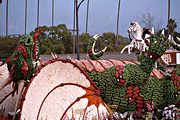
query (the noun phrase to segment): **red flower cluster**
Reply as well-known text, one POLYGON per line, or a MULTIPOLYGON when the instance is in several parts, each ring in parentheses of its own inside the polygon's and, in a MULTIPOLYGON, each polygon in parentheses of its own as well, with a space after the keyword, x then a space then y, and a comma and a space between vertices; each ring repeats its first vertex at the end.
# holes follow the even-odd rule
POLYGON ((123 70, 124 67, 119 65, 116 66, 116 71, 115 76, 117 80, 118 78, 118 81, 117 85, 120 86, 124 84, 125 83, 125 79, 124 81, 122 74, 123 70))

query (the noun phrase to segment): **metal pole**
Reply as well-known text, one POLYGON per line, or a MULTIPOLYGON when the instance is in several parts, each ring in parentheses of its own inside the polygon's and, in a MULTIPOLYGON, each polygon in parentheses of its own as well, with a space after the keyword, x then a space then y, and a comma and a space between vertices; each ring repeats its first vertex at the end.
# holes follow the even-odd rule
POLYGON ((73 26, 73 53, 75 53, 75 29, 76 15, 76 1, 74 0, 74 13, 73 26))
POLYGON ((170 19, 170 0, 168 0, 168 22, 170 19))
POLYGON ((37 28, 39 25, 39 0, 38 0, 37 7, 37 28))
POLYGON ((8 34, 8 0, 7 0, 6 5, 6 37, 8 34))
POLYGON ((76 12, 76 37, 77 45, 76 43, 77 48, 76 46, 77 50, 77 60, 80 60, 79 45, 79 31, 78 18, 78 0, 75 0, 76 12))
POLYGON ((54 0, 52 0, 52 26, 54 26, 54 0))
POLYGON ((25 34, 26 36, 27 26, 27 0, 25 0, 25 34))
POLYGON ((89 10, 89 0, 87 2, 87 7, 86 20, 86 33, 87 35, 88 27, 88 22, 89 10))
POLYGON ((116 43, 119 39, 118 35, 119 31, 119 22, 120 10, 120 4, 121 0, 118 0, 118 11, 117 18, 117 22, 116 35, 117 40, 116 43))
POLYGON ((85 0, 81 0, 81 1, 78 5, 78 0, 75 0, 76 10, 76 34, 77 48, 77 59, 80 60, 80 56, 79 45, 79 25, 78 22, 79 24, 78 17, 78 11, 80 6, 84 1, 85 0))

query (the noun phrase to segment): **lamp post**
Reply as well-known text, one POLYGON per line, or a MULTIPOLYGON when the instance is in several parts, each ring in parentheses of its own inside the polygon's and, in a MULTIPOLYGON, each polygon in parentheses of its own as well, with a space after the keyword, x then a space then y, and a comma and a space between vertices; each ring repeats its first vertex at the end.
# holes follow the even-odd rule
POLYGON ((170 19, 170 0, 168 0, 168 22, 170 19))
POLYGON ((75 45, 76 47, 75 42, 76 44, 75 40, 76 42, 75 33, 75 23, 76 19, 75 21, 76 17, 76 1, 74 0, 74 14, 73 18, 74 16, 73 23, 73 53, 75 53, 75 45))
POLYGON ((6 5, 6 37, 8 34, 8 8, 9 4, 8 6, 8 0, 7 0, 6 5))
POLYGON ((38 0, 37 7, 37 28, 39 25, 39 0, 38 0))
POLYGON ((78 4, 78 0, 75 0, 76 16, 76 41, 77 45, 76 43, 77 48, 76 46, 77 50, 77 60, 80 60, 80 56, 79 47, 79 25, 78 16, 78 12, 80 5, 85 1, 83 0, 78 4))
POLYGON ((54 0, 52 0, 52 26, 54 26, 54 0))
POLYGON ((119 36, 118 38, 119 28, 119 22, 120 10, 120 4, 121 0, 118 0, 118 9, 117 20, 116 33, 116 40, 117 38, 116 42, 118 42, 119 38, 118 40, 119 36))
POLYGON ((27 32, 26 33, 27 29, 27 0, 25 0, 25 36, 27 32))
POLYGON ((87 35, 88 27, 88 23, 89 11, 89 0, 87 2, 87 7, 86 20, 86 33, 87 35))

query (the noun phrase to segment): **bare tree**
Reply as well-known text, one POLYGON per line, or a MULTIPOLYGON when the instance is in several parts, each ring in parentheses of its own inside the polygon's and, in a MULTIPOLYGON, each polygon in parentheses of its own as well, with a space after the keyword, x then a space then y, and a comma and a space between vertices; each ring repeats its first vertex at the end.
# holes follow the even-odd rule
POLYGON ((139 23, 140 22, 144 25, 146 25, 143 27, 149 28, 149 29, 153 27, 154 23, 154 17, 150 12, 146 11, 146 12, 141 14, 139 18, 140 19, 139 23))
POLYGON ((160 28, 161 29, 162 24, 162 20, 159 20, 155 18, 153 14, 152 14, 148 11, 145 12, 141 14, 137 17, 138 22, 144 27, 150 29, 152 29, 153 26, 157 32, 160 28))

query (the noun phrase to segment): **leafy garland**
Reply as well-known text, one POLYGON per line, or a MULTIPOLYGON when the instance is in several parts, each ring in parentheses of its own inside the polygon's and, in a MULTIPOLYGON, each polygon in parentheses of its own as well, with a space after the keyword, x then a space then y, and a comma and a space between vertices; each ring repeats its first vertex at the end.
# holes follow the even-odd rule
POLYGON ((161 35, 159 36, 153 35, 150 40, 150 46, 148 51, 150 56, 151 54, 153 58, 154 56, 156 60, 156 56, 155 56, 156 54, 158 58, 159 57, 163 55, 165 51, 169 48, 171 44, 168 39, 165 35, 161 35))
POLYGON ((166 101, 166 106, 170 104, 175 104, 179 102, 180 100, 180 95, 178 95, 178 86, 174 86, 176 85, 172 82, 174 81, 170 79, 173 79, 169 76, 165 76, 162 80, 162 87, 164 94, 163 92, 164 97, 163 95, 164 99, 165 103, 166 101))
POLYGON ((156 35, 152 35, 150 39, 150 44, 148 52, 144 54, 138 56, 138 60, 140 61, 140 65, 139 66, 145 73, 150 74, 154 67, 154 65, 158 58, 164 54, 166 50, 170 47, 171 43, 169 41, 166 37, 167 36, 162 35, 158 36, 156 35))
POLYGON ((162 109, 166 103, 164 100, 163 92, 162 85, 161 87, 162 82, 156 78, 155 77, 151 77, 146 83, 146 84, 143 85, 145 86, 140 86, 141 92, 140 90, 140 95, 145 97, 143 98, 146 100, 152 100, 154 103, 156 107, 157 105, 160 109, 160 106, 162 109), (162 106, 163 104, 163 107, 162 106))
POLYGON ((111 67, 111 68, 106 71, 105 71, 101 73, 93 72, 87 74, 93 79, 93 81, 97 86, 100 89, 101 93, 102 94, 100 94, 103 100, 108 104, 112 105, 116 105, 118 106, 117 111, 124 111, 122 112, 128 111, 130 107, 128 107, 128 99, 124 97, 126 93, 126 89, 127 89, 124 85, 124 87, 122 86, 120 90, 120 86, 117 85, 117 78, 115 76, 116 71, 116 67, 111 67))
POLYGON ((139 54, 138 59, 140 62, 141 63, 137 66, 141 69, 141 71, 145 72, 144 75, 146 72, 147 76, 148 74, 149 76, 152 71, 154 67, 155 62, 156 60, 151 58, 150 56, 144 55, 140 55, 139 54))
POLYGON ((142 69, 137 65, 130 64, 126 64, 123 70, 123 79, 125 79, 126 83, 130 85, 130 84, 137 85, 142 85, 146 80, 147 82, 147 80, 149 76, 146 72, 142 71, 144 70, 142 69))

